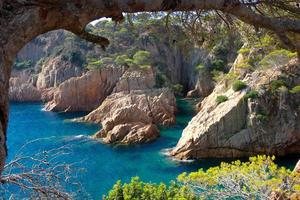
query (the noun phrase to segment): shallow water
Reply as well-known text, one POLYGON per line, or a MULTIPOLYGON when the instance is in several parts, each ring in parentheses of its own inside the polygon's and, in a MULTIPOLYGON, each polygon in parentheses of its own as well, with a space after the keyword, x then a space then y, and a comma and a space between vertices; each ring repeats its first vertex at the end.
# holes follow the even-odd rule
MULTIPOLYGON (((116 181, 128 182, 132 176, 139 176, 143 181, 160 182, 168 182, 175 179, 181 173, 195 171, 199 168, 206 168, 217 165, 222 161, 228 161, 230 160, 210 159, 206 159, 190 163, 180 163, 172 160, 162 154, 162 150, 167 148, 174 147, 181 135, 182 131, 194 114, 192 107, 190 102, 182 99, 178 101, 179 111, 177 115, 177 125, 166 128, 160 128, 161 132, 161 137, 157 140, 149 144, 129 146, 115 146, 105 145, 87 138, 101 128, 96 125, 70 122, 67 120, 77 117, 82 116, 86 113, 58 113, 46 112, 42 110, 43 105, 39 103, 11 103, 10 108, 10 119, 8 133, 8 138, 9 160, 13 158, 19 148, 27 142, 39 138, 49 138, 34 143, 33 145, 29 145, 24 151, 33 154, 38 151, 68 144, 72 144, 73 155, 61 161, 70 163, 82 161, 80 167, 84 168, 85 172, 80 175, 79 180, 88 194, 90 199, 101 199, 102 194, 106 194, 116 181)), ((284 158, 280 160, 280 164, 292 167, 297 161, 296 157, 284 158)))

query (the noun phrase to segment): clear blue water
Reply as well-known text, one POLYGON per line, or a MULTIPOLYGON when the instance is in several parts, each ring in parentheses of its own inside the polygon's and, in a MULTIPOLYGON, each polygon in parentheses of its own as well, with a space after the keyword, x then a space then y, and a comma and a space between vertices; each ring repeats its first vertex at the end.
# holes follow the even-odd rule
MULTIPOLYGON (((42 140, 34 144, 27 147, 25 151, 29 153, 34 153, 46 149, 50 149, 56 146, 61 146, 67 144, 72 144, 73 154, 61 162, 77 162, 82 161, 80 167, 85 168, 85 171, 79 178, 86 192, 90 194, 90 199, 101 199, 102 195, 107 193, 117 180, 122 180, 122 182, 128 182, 132 176, 139 176, 143 181, 160 182, 168 182, 175 179, 181 173, 195 171, 199 168, 206 168, 217 165, 224 160, 212 159, 206 159, 191 163, 180 163, 173 161, 161 154, 161 150, 175 146, 184 128, 193 115, 191 104, 187 101, 183 100, 178 100, 179 111, 177 117, 177 125, 166 128, 160 128, 161 132, 161 137, 154 142, 142 145, 126 146, 114 146, 104 145, 87 137, 78 137, 79 135, 90 136, 100 129, 97 125, 80 123, 74 123, 67 120, 84 115, 84 113, 55 113, 42 111, 43 105, 39 103, 11 103, 10 108, 10 119, 8 133, 8 138, 9 160, 13 158, 19 148, 28 141, 34 140, 38 138, 51 138, 46 140, 42 140)), ((281 159, 281 164, 291 166, 295 164, 298 159, 295 157, 281 159)))

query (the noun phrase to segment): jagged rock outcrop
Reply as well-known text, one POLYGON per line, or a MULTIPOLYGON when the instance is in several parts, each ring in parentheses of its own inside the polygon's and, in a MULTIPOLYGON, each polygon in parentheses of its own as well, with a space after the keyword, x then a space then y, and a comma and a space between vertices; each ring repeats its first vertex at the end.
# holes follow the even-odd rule
POLYGON ((41 99, 41 91, 40 91, 33 85, 32 80, 31 71, 29 70, 21 70, 17 71, 13 71, 12 76, 10 79, 9 97, 10 101, 26 102, 29 101, 40 101, 41 99))
POLYGON ((52 100, 46 104, 45 109, 49 111, 90 111, 94 109, 101 104, 104 99, 112 92, 117 82, 122 75, 125 71, 125 67, 112 67, 108 66, 97 70, 93 70, 89 71, 81 77, 74 77, 66 81, 59 85, 59 87, 55 89, 52 100))
POLYGON ((174 124, 176 121, 175 115, 176 109, 176 100, 174 95, 168 88, 161 89, 137 90, 130 91, 130 93, 126 92, 121 92, 112 94, 106 98, 104 102, 96 109, 86 116, 79 120, 90 122, 101 123, 107 118, 108 118, 114 114, 111 113, 120 108, 135 105, 139 109, 146 113, 152 120, 154 124, 169 125, 174 124))
POLYGON ((93 138, 103 138, 103 143, 118 143, 123 144, 142 143, 152 141, 160 135, 156 124, 165 125, 170 125, 175 123, 176 101, 174 94, 167 88, 159 89, 154 89, 155 81, 155 77, 152 68, 140 69, 142 68, 129 68, 119 79, 116 84, 112 94, 107 97, 100 105, 99 107, 86 116, 74 121, 82 121, 102 124, 102 130, 95 134, 93 138))
POLYGON ((294 171, 298 172, 299 174, 300 172, 300 160, 299 160, 294 169, 294 171))
POLYGON ((114 93, 118 92, 125 91, 129 92, 133 90, 144 90, 153 88, 155 85, 155 78, 153 70, 151 67, 141 69, 137 67, 131 67, 124 73, 117 83, 113 91, 114 93))
POLYGON ((201 104, 199 113, 196 115, 184 130, 182 136, 177 145, 174 149, 170 150, 170 155, 180 159, 192 159, 208 157, 236 157, 249 156, 257 154, 266 154, 283 155, 291 153, 300 153, 300 148, 299 144, 300 138, 300 112, 299 108, 300 98, 299 93, 290 93, 288 89, 282 85, 282 87, 274 89, 274 85, 282 81, 286 83, 286 86, 295 86, 300 84, 300 71, 299 64, 296 60, 292 60, 287 66, 265 70, 259 70, 247 75, 243 80, 249 87, 241 91, 235 92, 231 89, 223 92, 226 87, 223 83, 217 86, 213 93, 206 98, 201 104), (258 91, 259 97, 246 100, 244 96, 250 89, 258 91), (219 95, 226 95, 228 100, 218 105, 215 98, 219 95))
POLYGON ((151 117, 149 117, 147 113, 140 109, 135 105, 128 105, 130 106, 121 107, 111 111, 111 115, 102 122, 102 130, 94 135, 94 138, 103 138, 103 143, 119 143, 123 144, 142 143, 149 142, 159 137, 159 132, 155 124, 153 124, 151 117))
POLYGON ((60 56, 50 59, 47 62, 46 61, 42 67, 42 71, 39 73, 36 85, 38 89, 44 89, 52 87, 57 87, 63 82, 73 77, 77 77, 82 75, 83 71, 84 70, 80 67, 82 66, 77 66, 71 62, 62 58, 62 56, 60 56))
POLYGON ((208 96, 213 91, 214 87, 214 82, 212 78, 210 73, 206 70, 201 70, 198 74, 197 80, 195 86, 195 88, 187 93, 187 97, 198 97, 203 98, 208 96))

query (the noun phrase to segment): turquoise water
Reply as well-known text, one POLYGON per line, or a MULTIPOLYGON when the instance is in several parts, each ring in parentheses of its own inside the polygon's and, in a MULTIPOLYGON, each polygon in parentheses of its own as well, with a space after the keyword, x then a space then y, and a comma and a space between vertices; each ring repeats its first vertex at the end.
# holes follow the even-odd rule
MULTIPOLYGON (((43 105, 39 103, 12 103, 10 106, 10 119, 8 133, 8 138, 9 160, 13 158, 19 148, 28 141, 34 140, 38 138, 51 138, 36 142, 25 149, 30 154, 55 147, 68 144, 72 144, 72 155, 61 162, 77 162, 81 161, 80 167, 85 169, 78 179, 82 183, 83 187, 89 195, 89 199, 101 199, 102 194, 106 194, 116 181, 120 179, 123 182, 128 182, 132 176, 139 176, 143 181, 160 182, 168 182, 176 177, 181 173, 195 171, 199 168, 206 168, 217 165, 222 161, 215 159, 206 159, 191 163, 180 163, 173 161, 161 154, 163 149, 175 146, 184 128, 193 115, 192 107, 189 101, 182 100, 178 100, 179 111, 177 117, 177 125, 167 128, 161 128, 161 137, 154 142, 148 144, 131 146, 122 146, 116 147, 102 144, 87 137, 99 130, 98 126, 90 124, 76 123, 68 122, 68 119, 84 115, 84 113, 58 113, 46 112, 42 110, 43 105)), ((293 166, 296 162, 297 158, 293 157, 288 159, 282 159, 282 164, 293 166)))

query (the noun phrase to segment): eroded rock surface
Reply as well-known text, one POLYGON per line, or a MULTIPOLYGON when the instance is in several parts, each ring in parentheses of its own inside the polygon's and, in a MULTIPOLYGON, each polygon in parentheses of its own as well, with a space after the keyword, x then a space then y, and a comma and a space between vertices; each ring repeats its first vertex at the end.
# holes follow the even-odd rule
POLYGON ((94 109, 101 104, 106 97, 112 92, 117 82, 124 72, 126 70, 122 67, 105 67, 98 70, 93 70, 89 71, 81 77, 74 77, 66 81, 59 85, 59 87, 55 89, 53 96, 53 100, 46 104, 45 109, 49 111, 90 111, 94 109))
POLYGON ((123 144, 142 143, 149 142, 155 139, 159 136, 159 132, 155 124, 153 124, 152 119, 147 113, 140 109, 135 105, 128 105, 130 106, 121 107, 111 111, 109 117, 102 121, 102 130, 94 135, 94 138, 103 138, 103 143, 119 143, 123 144))
POLYGON ((236 157, 249 156, 259 154, 284 155, 290 153, 300 153, 300 148, 299 144, 300 138, 300 112, 299 108, 300 102, 300 93, 291 94, 288 88, 284 87, 278 88, 274 91, 272 88, 272 81, 284 80, 287 86, 295 86, 300 84, 300 72, 299 64, 295 59, 286 66, 278 68, 274 68, 263 71, 257 71, 246 76, 243 80, 249 87, 241 91, 235 92, 230 88, 226 91, 226 86, 222 83, 216 87, 213 93, 206 98, 201 104, 199 113, 196 115, 184 130, 181 138, 175 148, 170 151, 171 155, 179 159, 192 159, 208 157, 236 157), (244 96, 250 89, 258 91, 260 97, 245 100, 244 96), (226 95, 228 100, 218 105, 215 98, 219 95, 226 95))

